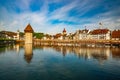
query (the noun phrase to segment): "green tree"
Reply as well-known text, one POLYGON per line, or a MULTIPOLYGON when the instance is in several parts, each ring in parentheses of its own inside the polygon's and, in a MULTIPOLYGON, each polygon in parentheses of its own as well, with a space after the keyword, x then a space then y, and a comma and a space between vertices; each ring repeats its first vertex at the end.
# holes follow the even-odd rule
POLYGON ((42 39, 44 37, 44 33, 34 33, 33 36, 38 39, 42 39))
POLYGON ((21 32, 18 34, 22 37, 25 35, 23 34, 25 33, 21 32))

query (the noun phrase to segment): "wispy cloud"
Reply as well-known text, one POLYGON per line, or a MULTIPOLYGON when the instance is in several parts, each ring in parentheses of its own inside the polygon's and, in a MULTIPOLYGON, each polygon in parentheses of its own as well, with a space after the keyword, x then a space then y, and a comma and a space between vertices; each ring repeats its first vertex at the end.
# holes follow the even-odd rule
MULTIPOLYGON (((16 0, 14 4, 15 4, 15 8, 16 7, 22 11, 29 10, 30 9, 30 5, 32 1, 33 0, 16 0)), ((13 6, 12 4, 11 6, 13 6)))
POLYGON ((78 29, 83 29, 85 25, 89 29, 94 29, 99 27, 98 23, 101 22, 103 23, 103 27, 105 28, 114 29, 120 29, 120 11, 118 10, 116 10, 120 8, 120 6, 116 4, 118 3, 113 3, 113 8, 109 7, 109 3, 105 3, 104 4, 105 0, 101 1, 102 0, 76 0, 72 1, 68 0, 64 1, 65 0, 51 0, 53 1, 47 0, 37 0, 39 1, 33 0, 14 0, 14 2, 10 2, 10 4, 8 7, 9 1, 3 2, 6 4, 1 4, 0 2, 0 11, 1 9, 0 18, 0 30, 8 30, 15 31, 18 29, 20 29, 20 31, 24 31, 24 29, 29 22, 33 27, 35 31, 40 32, 49 33, 54 34, 62 31, 64 27, 65 28, 66 28, 68 32, 73 32, 78 29), (50 4, 54 5, 55 4, 57 8, 51 7, 50 8, 50 4), (48 10, 51 8, 55 8, 54 9, 53 11, 48 10), (96 11, 95 11, 96 9, 101 9, 96 11), (117 9, 114 8, 116 7, 117 9), (107 9, 106 7, 107 5, 107 9), (71 14, 73 15, 70 15, 71 14))

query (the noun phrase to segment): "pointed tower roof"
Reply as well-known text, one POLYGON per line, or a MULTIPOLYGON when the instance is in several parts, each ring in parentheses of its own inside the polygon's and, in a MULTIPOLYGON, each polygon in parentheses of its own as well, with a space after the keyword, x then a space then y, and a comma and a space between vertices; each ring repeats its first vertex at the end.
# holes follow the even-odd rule
POLYGON ((66 32, 65 27, 63 31, 64 32, 66 32))
POLYGON ((28 32, 33 33, 34 31, 29 23, 24 30, 24 32, 28 32))

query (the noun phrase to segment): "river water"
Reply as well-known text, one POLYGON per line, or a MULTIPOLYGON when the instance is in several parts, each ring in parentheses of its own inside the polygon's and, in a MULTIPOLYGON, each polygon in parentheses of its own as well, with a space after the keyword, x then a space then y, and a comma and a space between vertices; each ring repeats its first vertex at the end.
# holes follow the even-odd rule
POLYGON ((75 47, 55 46, 44 46, 34 45, 34 46, 30 44, 23 45, 15 44, 17 45, 12 45, 4 47, 0 47, 0 80, 120 80, 120 48, 118 47, 105 47, 107 46, 99 47, 75 47))

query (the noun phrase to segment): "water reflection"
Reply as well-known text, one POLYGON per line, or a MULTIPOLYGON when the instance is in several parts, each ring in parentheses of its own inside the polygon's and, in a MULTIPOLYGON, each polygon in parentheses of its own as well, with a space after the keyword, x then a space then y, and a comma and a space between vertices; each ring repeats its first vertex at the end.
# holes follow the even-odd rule
POLYGON ((0 54, 3 53, 5 53, 9 51, 14 51, 15 49, 16 53, 20 53, 19 52, 21 48, 21 46, 24 46, 24 58, 27 63, 30 63, 33 57, 33 45, 34 47, 34 51, 35 49, 42 50, 42 49, 46 51, 48 50, 48 48, 52 50, 54 50, 54 52, 56 51, 60 53, 61 53, 62 56, 66 57, 68 55, 73 54, 79 58, 84 58, 86 60, 90 59, 94 59, 98 61, 100 63, 102 63, 107 60, 111 58, 114 59, 120 59, 120 48, 116 47, 115 48, 109 47, 78 47, 62 46, 45 46, 35 45, 29 44, 21 45, 17 44, 13 46, 1 47, 0 48, 0 54))
POLYGON ((24 47, 25 51, 24 55, 24 59, 25 59, 27 63, 30 63, 32 59, 33 55, 33 53, 32 44, 25 44, 24 47))
POLYGON ((112 53, 111 51, 112 54, 112 57, 118 59, 120 59, 120 48, 113 48, 111 49, 112 53))
POLYGON ((19 53, 20 47, 19 43, 18 45, 17 43, 15 47, 16 47, 16 52, 19 53))
POLYGON ((11 51, 16 50, 14 46, 12 45, 8 45, 6 46, 0 46, 0 54, 3 54, 7 52, 13 50, 11 51))
POLYGON ((104 59, 107 59, 110 55, 110 48, 103 48, 99 47, 101 48, 86 47, 62 47, 64 46, 58 47, 59 46, 55 47, 52 47, 53 49, 57 51, 62 53, 64 57, 68 52, 69 54, 72 53, 76 55, 80 58, 81 57, 83 57, 87 59, 94 58, 100 58, 100 57, 104 59))
POLYGON ((15 44, 17 45, 13 45, 4 47, 0 47, 0 80, 17 80, 15 79, 24 80, 34 80, 34 79, 38 80, 42 79, 43 80, 49 80, 47 79, 56 80, 64 79, 67 80, 81 80, 79 79, 86 80, 110 80, 120 80, 120 48, 114 47, 77 47, 57 46, 44 46, 28 44, 23 45, 15 44), (102 63, 103 65, 100 64, 102 63), (33 56, 34 54, 34 58, 33 56), (89 69, 88 67, 89 65, 89 69))
MULTIPOLYGON (((85 60, 90 59, 95 59, 101 63, 105 62, 104 61, 109 59, 110 57, 120 59, 120 49, 116 47, 117 48, 103 47, 74 47, 60 46, 52 46, 51 48, 56 51, 62 53, 63 56, 66 56, 68 54, 74 54, 79 58, 84 58, 85 60)), ((43 46, 43 48, 45 47, 49 47, 47 46, 43 46)))

